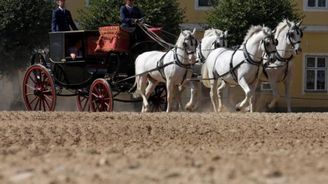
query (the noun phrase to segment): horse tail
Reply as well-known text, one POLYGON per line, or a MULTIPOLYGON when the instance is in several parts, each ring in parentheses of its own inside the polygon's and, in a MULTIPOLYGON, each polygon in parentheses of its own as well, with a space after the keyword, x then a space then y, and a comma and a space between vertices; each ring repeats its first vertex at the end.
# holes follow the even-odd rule
POLYGON ((208 68, 206 64, 208 63, 204 63, 202 66, 201 70, 202 78, 203 79, 202 82, 205 87, 210 88, 210 80, 208 80, 209 76, 208 68))

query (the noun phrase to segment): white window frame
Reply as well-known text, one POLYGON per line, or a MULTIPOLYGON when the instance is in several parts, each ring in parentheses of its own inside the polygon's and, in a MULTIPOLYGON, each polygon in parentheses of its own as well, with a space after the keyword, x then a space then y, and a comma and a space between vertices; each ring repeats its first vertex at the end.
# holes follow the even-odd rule
POLYGON ((303 63, 303 93, 320 92, 327 92, 328 86, 328 53, 321 54, 317 53, 313 54, 304 54, 303 63), (307 70, 310 69, 315 71, 314 81, 315 81, 314 85, 314 89, 309 89, 305 88, 308 86, 306 85, 307 79, 307 70), (325 89, 317 89, 317 82, 316 84, 317 78, 317 71, 325 71, 325 89), (307 67, 307 58, 309 57, 314 57, 315 59, 315 67, 310 67, 312 68, 307 67), (317 67, 317 59, 321 57, 325 57, 325 67, 317 67))
POLYGON ((195 0, 194 2, 195 2, 194 6, 195 4, 195 10, 203 10, 204 11, 209 10, 213 8, 212 6, 199 6, 199 0, 195 0))
POLYGON ((304 4, 303 8, 304 6, 304 11, 320 11, 318 12, 323 11, 328 11, 328 0, 324 0, 326 1, 326 3, 325 7, 318 7, 318 1, 320 0, 315 0, 315 7, 309 7, 308 4, 308 0, 303 0, 303 6, 304 4))

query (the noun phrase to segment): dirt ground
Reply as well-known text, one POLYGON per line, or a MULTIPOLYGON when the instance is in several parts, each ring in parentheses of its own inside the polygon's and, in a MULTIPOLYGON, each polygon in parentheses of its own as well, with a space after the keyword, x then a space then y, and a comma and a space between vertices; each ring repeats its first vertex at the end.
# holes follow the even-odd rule
POLYGON ((160 113, 146 114, 122 112, 116 113, 88 113, 66 112, 45 113, 35 112, 0 112, 0 183, 48 184, 71 183, 85 184, 110 183, 116 184, 120 183, 147 184, 157 183, 168 184, 265 183, 275 184, 284 183, 328 183, 328 113, 293 113, 289 114, 261 113, 223 113, 219 114, 209 113, 160 113))

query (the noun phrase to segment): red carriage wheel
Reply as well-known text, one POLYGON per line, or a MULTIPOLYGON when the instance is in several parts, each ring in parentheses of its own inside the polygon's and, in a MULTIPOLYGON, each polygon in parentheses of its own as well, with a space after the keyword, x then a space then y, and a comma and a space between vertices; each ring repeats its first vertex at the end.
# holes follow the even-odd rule
POLYGON ((78 93, 76 101, 77 109, 77 110, 82 112, 85 111, 90 111, 89 96, 89 94, 88 93, 83 91, 84 90, 79 90, 78 93))
POLYGON ((164 85, 160 85, 156 87, 154 91, 150 96, 148 100, 151 113, 152 112, 159 112, 166 111, 167 105, 167 95, 166 86, 164 85))
POLYGON ((26 109, 30 111, 54 111, 56 103, 56 96, 54 84, 53 80, 48 70, 48 69, 41 65, 33 65, 28 68, 25 74, 23 81, 23 97, 26 109))
POLYGON ((90 88, 89 96, 90 106, 90 111, 93 112, 105 112, 105 111, 109 112, 113 111, 113 97, 111 89, 107 81, 103 79, 96 79, 92 84, 90 88))

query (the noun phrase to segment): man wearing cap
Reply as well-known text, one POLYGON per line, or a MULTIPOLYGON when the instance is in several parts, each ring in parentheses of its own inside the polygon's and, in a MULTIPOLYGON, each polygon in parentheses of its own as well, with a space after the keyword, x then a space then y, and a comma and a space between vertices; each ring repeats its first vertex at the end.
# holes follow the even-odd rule
POLYGON ((71 14, 69 10, 65 9, 65 0, 56 0, 57 5, 58 3, 58 8, 54 10, 53 9, 52 18, 52 23, 51 28, 52 32, 63 31, 78 30, 72 18, 71 14))

